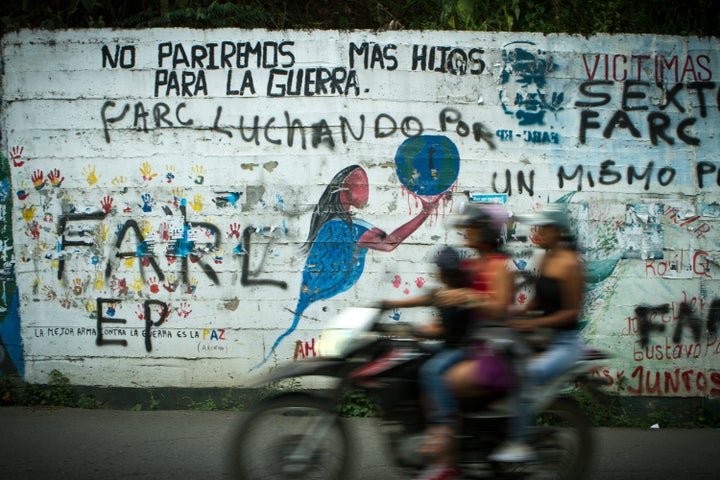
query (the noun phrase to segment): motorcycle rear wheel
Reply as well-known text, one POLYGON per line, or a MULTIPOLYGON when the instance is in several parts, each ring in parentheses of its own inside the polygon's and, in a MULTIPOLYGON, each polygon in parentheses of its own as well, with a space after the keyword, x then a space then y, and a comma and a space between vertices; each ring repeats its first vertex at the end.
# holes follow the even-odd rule
POLYGON ((511 477, 516 477, 535 480, 582 480, 589 467, 594 445, 591 425, 583 411, 576 402, 568 398, 559 398, 539 414, 536 426, 532 435, 532 443, 537 457, 535 461, 523 464, 507 465, 501 466, 501 471, 506 474, 511 473, 511 477))
POLYGON ((248 480, 278 480, 282 479, 317 480, 345 480, 350 468, 351 439, 344 422, 333 410, 331 403, 319 397, 300 393, 290 393, 267 400, 247 414, 232 436, 228 460, 233 479, 248 480), (298 447, 305 440, 315 444, 306 452, 302 452, 298 447))

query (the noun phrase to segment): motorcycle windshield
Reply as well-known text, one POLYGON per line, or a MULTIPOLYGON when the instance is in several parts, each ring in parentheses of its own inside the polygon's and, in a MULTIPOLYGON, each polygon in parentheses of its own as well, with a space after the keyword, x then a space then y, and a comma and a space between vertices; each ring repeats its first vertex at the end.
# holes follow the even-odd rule
POLYGON ((330 322, 327 328, 322 332, 321 349, 323 356, 342 356, 351 346, 354 340, 359 339, 361 333, 370 329, 376 320, 379 310, 374 308, 354 307, 342 311, 335 317, 330 322))

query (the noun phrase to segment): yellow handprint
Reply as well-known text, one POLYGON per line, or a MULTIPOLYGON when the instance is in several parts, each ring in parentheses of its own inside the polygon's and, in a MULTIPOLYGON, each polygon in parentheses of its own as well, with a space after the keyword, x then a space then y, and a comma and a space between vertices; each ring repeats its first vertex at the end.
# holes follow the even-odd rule
POLYGON ((138 292, 142 290, 144 286, 144 284, 141 277, 139 276, 135 276, 133 282, 130 286, 134 291, 138 292))
POLYGON ((85 309, 88 314, 92 314, 96 312, 97 308, 97 304, 94 300, 89 300, 85 302, 85 309))
POLYGON ((141 225, 141 229, 143 236, 143 237, 147 238, 148 234, 152 232, 153 229, 151 224, 148 220, 144 220, 141 225))
POLYGON ((104 283, 105 281, 103 272, 96 272, 95 277, 95 284, 94 286, 96 291, 102 291, 105 287, 104 283))
POLYGON ((195 184, 202 185, 204 182, 204 176, 205 170, 203 166, 199 165, 196 165, 192 167, 192 171, 195 176, 194 180, 193 180, 195 184))
POLYGON ((185 190, 183 188, 179 187, 175 187, 173 188, 172 188, 171 192, 173 196, 173 205, 177 208, 179 207, 181 199, 184 198, 184 194, 185 190))
POLYGON ((176 176, 176 169, 174 165, 166 165, 166 173, 165 178, 167 183, 172 183, 176 176))
POLYGON ((98 177, 96 174, 96 170, 95 172, 96 167, 92 165, 87 165, 83 170, 83 175, 85 175, 88 183, 88 185, 92 186, 96 184, 98 181, 98 177))
POLYGON ((124 260, 124 264, 127 268, 131 268, 134 266, 135 258, 136 257, 126 257, 124 260))
POLYGON ((157 174, 158 173, 153 172, 151 166, 149 162, 144 162, 141 168, 140 167, 140 172, 143 176, 143 180, 146 181, 152 181, 157 174))
POLYGON ((29 205, 27 206, 21 207, 21 213, 24 219, 29 222, 34 218, 36 210, 36 207, 33 205, 29 205))
POLYGON ((110 231, 110 228, 105 224, 100 225, 101 235, 103 242, 106 242, 110 231))
POLYGON ((195 211, 201 211, 203 207, 203 198, 201 195, 197 194, 190 203, 191 208, 195 211))
POLYGON ((124 176, 117 176, 112 179, 111 184, 116 187, 124 187, 126 186, 128 182, 128 178, 124 176))

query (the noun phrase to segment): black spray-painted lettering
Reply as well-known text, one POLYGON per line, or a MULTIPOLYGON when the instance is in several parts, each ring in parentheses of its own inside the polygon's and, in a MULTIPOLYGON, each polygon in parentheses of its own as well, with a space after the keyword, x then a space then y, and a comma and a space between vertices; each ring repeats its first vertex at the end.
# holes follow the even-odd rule
POLYGON ((413 45, 412 56, 412 63, 411 67, 412 71, 429 71, 459 75, 471 74, 472 75, 480 75, 485 71, 486 65, 482 56, 485 52, 480 48, 472 48, 468 50, 461 48, 446 46, 413 45))
POLYGON ((175 69, 179 68, 192 69, 207 69, 212 70, 230 68, 244 69, 253 67, 266 69, 279 67, 288 68, 293 66, 295 62, 295 57, 292 51, 293 41, 276 42, 272 41, 256 42, 241 42, 223 41, 219 43, 194 44, 188 48, 181 43, 163 42, 158 45, 158 68, 175 69))
POLYGON ((116 68, 119 66, 123 69, 129 69, 135 67, 136 50, 134 45, 115 45, 114 54, 112 53, 107 45, 103 45, 101 50, 102 56, 102 68, 116 68))
MULTIPOLYGON (((683 105, 691 103, 693 98, 698 105, 699 118, 706 118, 709 113, 707 95, 717 88, 716 82, 699 82, 681 83, 670 86, 660 83, 654 85, 645 81, 630 80, 623 83, 620 101, 620 109, 608 116, 595 110, 581 110, 580 115, 580 125, 579 138, 581 143, 586 143, 588 130, 601 130, 604 138, 609 139, 623 131, 635 138, 643 138, 642 128, 646 130, 645 134, 653 145, 659 145, 661 140, 669 145, 674 145, 676 140, 692 146, 700 145, 701 140, 691 135, 690 130, 698 121, 697 117, 691 116, 680 119, 674 126, 672 118, 666 113, 669 108, 682 114, 686 114, 686 109, 683 105), (637 122, 627 112, 648 112, 644 120, 637 122), (655 106, 650 100, 651 98, 660 97, 665 99, 664 103, 655 106), (657 107, 657 111, 649 110, 657 107)), ((613 98, 611 91, 616 82, 604 80, 583 82, 578 89, 583 99, 576 102, 575 106, 585 109, 601 107, 609 104, 613 98)), ((719 88, 716 93, 716 106, 720 93, 719 88)))
POLYGON ((363 68, 373 70, 376 68, 392 71, 396 70, 398 66, 398 62, 397 58, 394 54, 397 47, 395 44, 382 45, 374 43, 363 42, 359 45, 351 42, 349 46, 349 65, 352 70, 356 67, 356 59, 359 59, 363 68))
MULTIPOLYGON (((615 168, 616 162, 612 160, 605 160, 600 165, 600 167, 595 176, 589 168, 582 165, 575 166, 574 169, 559 166, 557 175, 559 188, 563 190, 566 181, 577 180, 577 191, 582 191, 583 187, 583 182, 586 178, 588 184, 591 188, 595 187, 596 183, 607 186, 614 185, 622 181, 623 177, 623 172, 615 168)), ((667 166, 660 168, 654 176, 655 166, 653 161, 649 161, 645 168, 641 170, 634 166, 630 165, 625 171, 625 177, 628 185, 632 185, 637 180, 645 180, 644 186, 644 190, 649 190, 653 179, 661 186, 665 187, 669 185, 675 180, 676 174, 676 170, 672 167, 667 166)))

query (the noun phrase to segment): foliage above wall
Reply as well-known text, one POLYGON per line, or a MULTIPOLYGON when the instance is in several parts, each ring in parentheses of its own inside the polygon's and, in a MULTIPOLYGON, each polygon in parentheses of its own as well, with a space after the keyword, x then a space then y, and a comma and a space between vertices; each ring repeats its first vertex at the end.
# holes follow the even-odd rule
POLYGON ((283 0, 224 1, 196 0, 22 0, 4 5, 0 26, 0 32, 22 28, 40 28, 47 29, 101 27, 124 28, 174 27, 209 28, 328 29, 413 29, 534 32, 591 34, 596 33, 643 33, 677 35, 720 36, 720 3, 716 0, 539 0, 359 0, 302 2, 283 0))

